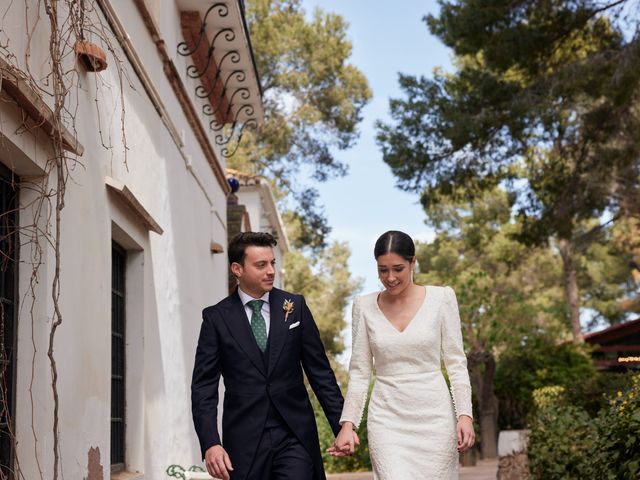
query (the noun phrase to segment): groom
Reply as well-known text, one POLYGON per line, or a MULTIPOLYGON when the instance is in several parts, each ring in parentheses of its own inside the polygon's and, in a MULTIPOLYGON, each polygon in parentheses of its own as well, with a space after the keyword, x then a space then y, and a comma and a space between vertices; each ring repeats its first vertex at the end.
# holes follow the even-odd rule
POLYGON ((269 233, 243 232, 233 238, 228 247, 230 268, 238 282, 237 290, 218 304, 204 309, 192 380, 192 411, 195 427, 208 471, 214 477, 237 480, 312 480, 325 479, 314 414, 303 380, 303 368, 335 435, 340 431, 339 419, 344 401, 324 350, 317 327, 303 297, 274 288, 275 264, 273 249, 277 242, 269 233), (222 374, 225 388, 221 439, 217 426, 218 384, 222 374))

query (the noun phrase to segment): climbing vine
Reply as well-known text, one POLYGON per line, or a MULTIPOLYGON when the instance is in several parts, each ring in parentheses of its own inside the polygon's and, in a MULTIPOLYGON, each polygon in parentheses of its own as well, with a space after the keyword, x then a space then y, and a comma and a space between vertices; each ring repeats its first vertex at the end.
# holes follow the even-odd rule
MULTIPOLYGON (((125 162, 127 150, 124 119, 124 89, 127 82, 117 43, 113 39, 99 2, 87 0, 22 0, 24 5, 27 42, 23 58, 19 58, 12 47, 19 40, 10 38, 0 23, 0 56, 3 60, 2 77, 9 74, 23 82, 48 106, 47 121, 49 125, 51 152, 43 167, 44 174, 36 178, 22 179, 13 186, 28 194, 29 199, 16 206, 20 216, 20 223, 2 231, 3 240, 12 239, 9 243, 15 248, 20 244, 22 273, 29 267, 31 271, 28 287, 19 300, 15 322, 19 324, 27 317, 30 322, 32 351, 29 396, 34 450, 33 455, 41 480, 57 480, 63 476, 60 453, 60 407, 58 386, 59 372, 56 357, 56 335, 63 322, 63 314, 60 305, 63 292, 61 287, 62 253, 61 243, 66 189, 75 169, 84 167, 76 154, 70 151, 68 138, 63 132, 70 132, 76 138, 76 121, 83 68, 77 57, 76 46, 88 38, 95 39, 110 53, 118 75, 120 92, 121 135, 125 162), (49 325, 46 352, 49 368, 53 406, 51 414, 53 473, 45 472, 38 446, 38 431, 35 425, 34 387, 36 383, 37 355, 44 347, 36 334, 37 305, 46 300, 38 297, 44 275, 42 267, 46 264, 52 267, 53 273, 49 285, 52 304, 48 317, 49 325), (44 75, 34 73, 43 71, 41 63, 33 65, 33 51, 42 45, 43 31, 48 31, 48 53, 45 64, 44 75)), ((9 399, 6 394, 6 366, 8 362, 3 362, 0 377, 2 387, 0 410, 8 421, 4 433, 16 452, 15 425, 9 411, 9 399)), ((22 124, 16 133, 22 135, 43 127, 43 120, 37 121, 25 113, 22 124)), ((11 473, 15 479, 26 479, 20 467, 20 459, 16 453, 11 473)), ((101 79, 98 74, 95 78, 96 86, 96 112, 98 126, 101 118, 98 96, 101 79)), ((0 7, 0 22, 11 8, 20 8, 18 0, 14 0, 5 7, 0 7)), ((4 335, 0 343, 0 359, 7 360, 4 335)), ((113 149, 111 141, 104 138, 100 129, 99 134, 104 148, 113 149)), ((1 332, 5 330, 5 316, 3 307, 0 312, 1 332)), ((0 470, 0 480, 7 479, 6 473, 0 470)), ((3 258, 10 261, 8 252, 2 251, 3 258)), ((6 217, 17 212, 12 211, 1 214, 6 217)))

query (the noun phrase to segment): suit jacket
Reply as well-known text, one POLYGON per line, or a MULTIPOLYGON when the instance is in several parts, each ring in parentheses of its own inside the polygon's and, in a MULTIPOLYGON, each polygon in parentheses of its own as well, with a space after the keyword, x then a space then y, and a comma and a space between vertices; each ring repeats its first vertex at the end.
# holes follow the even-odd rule
POLYGON ((244 479, 249 472, 267 416, 270 401, 312 458, 317 479, 325 479, 314 414, 303 379, 303 369, 336 436, 340 429, 339 421, 343 404, 343 398, 328 360, 316 325, 303 297, 274 288, 269 294, 270 312, 270 327, 266 362, 255 340, 243 306, 237 291, 216 305, 203 309, 203 320, 196 353, 192 382, 192 414, 203 457, 206 450, 213 445, 222 444, 229 455, 234 468, 232 479, 244 479), (222 374, 225 387, 222 424, 223 442, 217 428, 218 385, 222 374), (295 306, 285 323, 284 300, 292 300, 295 306))

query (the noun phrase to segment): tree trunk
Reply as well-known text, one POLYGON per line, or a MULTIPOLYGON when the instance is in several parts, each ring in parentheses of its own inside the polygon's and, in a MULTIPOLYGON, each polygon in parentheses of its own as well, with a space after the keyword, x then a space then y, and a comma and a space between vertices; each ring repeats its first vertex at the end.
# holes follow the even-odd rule
POLYGON ((564 281, 565 300, 569 309, 572 332, 574 342, 579 343, 583 341, 580 320, 580 306, 579 291, 577 281, 577 274, 572 255, 572 246, 569 240, 565 239, 559 239, 559 249, 563 263, 564 281))
POLYGON ((498 400, 494 392, 494 376, 496 367, 496 363, 492 354, 488 352, 471 352, 468 357, 471 383, 478 402, 480 431, 481 437, 481 453, 483 459, 497 458, 498 454, 497 448, 498 432, 498 400))

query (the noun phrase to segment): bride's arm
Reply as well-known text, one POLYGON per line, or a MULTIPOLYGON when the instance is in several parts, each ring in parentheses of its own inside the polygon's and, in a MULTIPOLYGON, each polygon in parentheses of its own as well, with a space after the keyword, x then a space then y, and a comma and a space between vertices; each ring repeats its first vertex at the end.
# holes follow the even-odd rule
POLYGON ((362 418, 367 396, 372 369, 372 358, 366 325, 359 304, 359 298, 355 298, 353 303, 352 316, 352 352, 349 369, 349 379, 347 392, 340 421, 342 427, 333 444, 327 451, 333 456, 353 455, 355 447, 360 443, 358 437, 354 430, 358 428, 362 418))
POLYGON ((456 297, 452 288, 446 287, 442 321, 442 355, 450 381, 452 394, 457 418, 463 415, 472 417, 471 389, 466 356, 464 352, 459 311, 456 297))
POLYGON ((368 334, 365 320, 360 307, 360 298, 356 298, 353 303, 352 316, 352 353, 349 368, 349 379, 347 392, 341 417, 340 424, 347 422, 352 423, 356 429, 361 422, 366 401, 372 369, 372 356, 370 348, 368 334))

